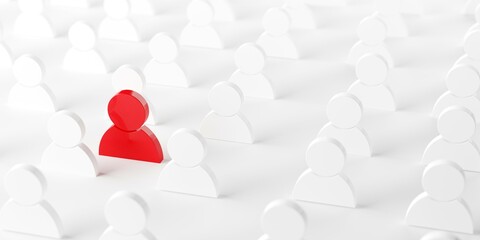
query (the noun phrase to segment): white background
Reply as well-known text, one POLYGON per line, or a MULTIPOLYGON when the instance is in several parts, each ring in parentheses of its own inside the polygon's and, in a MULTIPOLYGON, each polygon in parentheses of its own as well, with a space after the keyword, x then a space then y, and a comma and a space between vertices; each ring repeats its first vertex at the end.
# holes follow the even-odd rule
MULTIPOLYGON (((257 140, 253 146, 208 140, 209 152, 207 161, 218 177, 222 195, 219 200, 164 192, 155 189, 157 178, 164 165, 103 157, 98 157, 101 176, 92 180, 45 171, 49 185, 46 197, 58 211, 64 223, 67 239, 76 240, 96 240, 107 226, 103 213, 103 207, 107 199, 117 190, 132 190, 144 196, 152 209, 148 228, 160 239, 184 240, 217 239, 245 240, 259 238, 262 234, 259 217, 267 203, 278 198, 288 198, 297 179, 306 168, 304 157, 307 146, 326 122, 325 106, 331 96, 348 88, 355 80, 354 68, 344 63, 351 47, 357 40, 355 29, 360 20, 374 11, 371 1, 357 0, 347 7, 320 7, 314 8, 320 27, 316 30, 296 30, 292 33, 306 55, 299 61, 269 59, 266 73, 276 85, 279 95, 278 100, 268 101, 247 99, 242 110, 251 121, 257 140)), ((442 1, 451 11, 441 15, 405 16, 411 34, 409 38, 387 39, 387 45, 396 62, 396 68, 391 71, 389 82, 396 96, 399 108, 395 113, 379 112, 367 110, 362 124, 372 139, 374 157, 367 159, 349 158, 347 173, 357 189, 359 208, 351 209, 306 203, 300 203, 308 215, 308 229, 306 239, 330 239, 409 240, 418 239, 429 230, 409 227, 404 224, 404 216, 408 206, 415 196, 422 192, 420 181, 423 167, 419 162, 425 146, 436 134, 435 122, 429 114, 437 97, 446 90, 443 81, 447 71, 463 52, 461 45, 464 33, 474 22, 474 18, 461 15, 458 10, 465 1, 442 1)), ((238 1, 234 6, 240 14, 239 21, 232 23, 222 23, 217 26, 229 44, 227 49, 221 51, 190 48, 182 48, 179 62, 185 66, 194 85, 189 90, 148 85, 145 93, 161 116, 162 124, 152 128, 164 148, 171 132, 183 127, 198 129, 200 122, 209 110, 206 98, 208 91, 215 83, 228 79, 235 69, 233 58, 234 49, 243 42, 255 41, 261 32, 261 17, 268 7, 281 5, 281 1, 238 1)), ((106 105, 114 93, 109 75, 92 75, 68 73, 61 69, 62 58, 70 46, 64 35, 54 40, 28 40, 16 39, 11 36, 13 22, 18 13, 15 4, 0 5, 0 19, 6 30, 6 40, 16 56, 26 53, 37 55, 46 65, 46 82, 57 96, 61 109, 69 109, 80 115, 86 124, 87 131, 85 143, 96 153, 100 138, 111 123, 106 116, 106 105)), ((43 151, 50 143, 45 124, 50 114, 19 111, 6 107, 7 93, 15 82, 10 69, 0 70, 0 180, 9 168, 18 163, 30 163, 38 166, 43 151)), ((100 40, 98 47, 114 66, 127 63, 143 68, 150 58, 146 43, 121 43, 100 40)), ((187 1, 172 0, 162 15, 150 19, 142 17, 135 19, 152 28, 152 33, 166 31, 178 36, 186 21, 185 12, 187 1)), ((76 10, 57 7, 47 14, 65 28, 76 20, 83 19, 97 27, 104 15, 100 6, 90 10, 76 10)), ((477 219, 480 218, 480 175, 468 173, 465 196, 477 219)), ((0 205, 8 200, 4 188, 0 184, 0 205)), ((3 234, 0 239, 40 239, 3 234)), ((463 239, 475 239, 479 236, 458 235, 463 239)))

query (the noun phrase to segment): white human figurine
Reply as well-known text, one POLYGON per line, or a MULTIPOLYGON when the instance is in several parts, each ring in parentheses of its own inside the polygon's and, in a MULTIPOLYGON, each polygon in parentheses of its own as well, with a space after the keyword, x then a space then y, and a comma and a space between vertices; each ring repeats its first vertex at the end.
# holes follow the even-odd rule
POLYGON ((112 84, 115 92, 119 92, 123 90, 132 90, 138 93, 141 93, 147 102, 149 107, 149 115, 146 122, 149 125, 157 125, 159 122, 159 117, 154 105, 144 93, 145 84, 146 84, 145 78, 140 70, 133 66, 129 65, 121 65, 112 75, 112 84))
POLYGON ((442 230, 447 231, 474 234, 474 224, 471 211, 462 197, 465 185, 465 177, 462 169, 458 164, 445 160, 437 160, 430 163, 425 169, 422 178, 422 184, 424 191, 411 202, 406 214, 406 223, 409 225, 442 230))
POLYGON ((265 51, 266 55, 270 57, 274 57, 290 59, 299 59, 299 52, 297 47, 295 43, 291 37, 289 33, 291 26, 291 18, 288 13, 285 9, 277 8, 272 8, 267 11, 264 16, 262 22, 265 32, 261 34, 256 43, 265 51))
POLYGON ((17 82, 10 90, 8 98, 8 105, 9 105, 15 108, 38 111, 55 112, 55 97, 49 87, 44 84, 44 66, 38 58, 30 55, 23 55, 16 59, 13 65, 13 74, 17 82))
POLYGON ((104 214, 109 226, 100 237, 99 240, 155 240, 156 238, 147 228, 147 223, 150 212, 149 208, 145 200, 140 196, 138 194, 126 191, 120 191, 111 196, 106 204, 104 214))
POLYGON ((396 111, 396 105, 394 96, 390 88, 386 83, 389 73, 389 68, 387 63, 383 58, 383 57, 377 54, 367 54, 359 59, 356 66, 356 73, 358 80, 351 85, 348 90, 349 93, 356 96, 362 103, 363 107, 390 111, 396 111))
POLYGON ((307 226, 307 216, 303 209, 294 201, 279 199, 268 204, 264 210, 261 219, 261 225, 264 235, 258 239, 260 240, 303 240, 307 226))
POLYGON ((444 232, 430 232, 422 237, 421 240, 457 240, 459 239, 451 234, 444 232))
POLYGON ((211 169, 204 162, 207 152, 207 143, 201 134, 195 130, 187 129, 180 129, 173 133, 168 142, 167 147, 169 153, 172 159, 164 168, 160 174, 158 182, 158 187, 160 190, 186 194, 208 197, 217 198, 219 194, 216 177, 211 169))
POLYGON ((361 21, 357 28, 357 34, 360 40, 351 48, 347 61, 348 64, 355 65, 359 59, 363 56, 368 53, 373 53, 378 54, 384 58, 390 68, 394 68, 394 61, 389 51, 385 46, 384 41, 387 36, 387 27, 383 20, 376 16, 369 16, 361 21))
POLYGON ((275 99, 276 96, 272 81, 263 73, 266 63, 266 56, 263 50, 255 43, 245 43, 236 50, 234 57, 235 63, 238 69, 233 73, 229 80, 237 85, 242 91, 246 97, 260 98, 271 99, 275 99))
POLYGON ((368 157, 372 156, 370 141, 364 129, 358 126, 362 118, 363 112, 362 104, 358 98, 348 93, 339 93, 332 97, 332 98, 327 105, 327 117, 330 122, 325 125, 320 131, 318 135, 320 137, 329 137, 338 140, 345 148, 347 154, 368 157))
POLYGON ((4 182, 5 188, 7 193, 10 198, 0 210, 0 228, 5 231, 13 232, 51 238, 61 239, 63 235, 63 228, 61 220, 53 207, 44 198, 44 194, 47 188, 47 182, 42 172, 32 165, 20 164, 15 166, 7 172, 4 182))
POLYGON ((129 0, 103 0, 104 2, 103 6, 106 14, 106 18, 101 21, 98 31, 99 37, 101 39, 115 40, 122 41, 139 42, 143 40, 138 28, 135 24, 130 18, 131 10, 131 4, 129 0))
POLYGON ((436 102, 432 111, 432 115, 436 118, 447 108, 451 106, 461 106, 466 108, 472 112, 476 120, 480 122, 480 101, 477 95, 480 88, 480 73, 471 65, 461 64, 459 65, 455 65, 449 72, 446 77, 445 81, 448 91, 441 95, 436 102))
POLYGON ((288 13, 291 18, 291 24, 292 28, 305 29, 316 29, 317 25, 315 17, 311 7, 306 4, 304 0, 285 0, 285 3, 283 7, 288 13))
POLYGON ((293 199, 304 201, 352 208, 356 208, 356 198, 354 192, 354 188, 349 178, 342 173, 346 159, 346 152, 341 143, 334 139, 330 138, 324 138, 318 137, 309 145, 306 154, 306 163, 309 168, 300 176, 295 185, 292 195, 293 199))
POLYGON ((208 113, 201 123, 200 130, 201 134, 206 138, 241 143, 253 143, 254 139, 251 124, 240 111, 243 104, 244 98, 243 94, 240 88, 233 83, 224 81, 216 84, 210 91, 208 97, 208 101, 212 111, 208 113))
POLYGON ((214 20, 217 21, 232 21, 236 20, 236 15, 230 2, 232 0, 208 0, 208 1, 211 5, 213 7, 214 13, 214 20))
POLYGON ((149 41, 149 50, 150 54, 153 58, 149 62, 144 69, 145 78, 148 83, 169 86, 186 88, 190 86, 190 82, 186 75, 184 70, 176 61, 179 52, 177 43, 175 39, 166 33, 158 33, 149 41))
POLYGON ((480 172, 480 150, 474 142, 473 137, 476 131, 476 123, 475 118, 469 110, 463 107, 453 106, 445 109, 438 118, 437 123, 437 128, 439 135, 430 142, 426 148, 422 158, 422 163, 427 164, 438 159, 445 159, 457 163, 466 171, 480 172))
POLYGON ((102 0, 50 0, 50 4, 53 6, 58 6, 76 8, 81 8, 88 9, 98 5, 101 1, 102 0))
POLYGON ((179 41, 180 45, 184 46, 201 47, 205 48, 222 49, 224 48, 224 43, 219 34, 212 24, 215 14, 214 9, 208 1, 204 0, 194 0, 188 5, 187 12, 187 16, 189 23, 184 28, 181 33, 179 41))
POLYGON ((380 17, 385 23, 387 27, 387 36, 392 37, 407 37, 409 33, 408 32, 408 28, 402 15, 401 15, 399 10, 401 9, 400 4, 400 0, 375 0, 376 6, 378 11, 373 15, 380 17))
POLYGON ((10 68, 12 65, 12 53, 10 48, 5 44, 4 39, 4 34, 2 25, 0 23, 0 69, 5 68, 10 68))
POLYGON ((51 38, 56 37, 57 34, 52 25, 51 20, 46 17, 43 13, 46 6, 46 0, 17 0, 20 11, 21 12, 16 19, 14 25, 14 35, 21 37, 32 38, 51 38))
POLYGON ((91 26, 84 22, 76 22, 70 27, 68 35, 69 40, 72 46, 72 48, 67 51, 63 61, 63 68, 69 71, 76 72, 97 74, 106 73, 109 71, 105 59, 100 52, 95 49, 97 38, 95 31, 91 26))
POLYGON ((157 15, 160 11, 160 1, 152 0, 130 0, 131 8, 131 13, 134 15, 143 15, 152 16, 157 15))
POLYGON ((464 14, 471 15, 473 15, 475 13, 475 9, 480 5, 480 0, 468 0, 465 5, 464 10, 464 14))
POLYGON ((64 110, 56 113, 48 120, 48 132, 53 142, 47 147, 42 156, 41 164, 42 168, 60 172, 66 174, 71 174, 89 177, 96 177, 98 174, 98 166, 96 158, 92 151, 84 144, 82 142, 85 132, 85 126, 81 118, 77 114, 64 110))
POLYGON ((478 43, 480 40, 480 29, 473 29, 473 30, 467 33, 464 39, 464 48, 465 54, 458 59, 455 64, 457 65, 462 64, 470 64, 475 67, 478 72, 480 72, 480 46, 479 48, 478 43))

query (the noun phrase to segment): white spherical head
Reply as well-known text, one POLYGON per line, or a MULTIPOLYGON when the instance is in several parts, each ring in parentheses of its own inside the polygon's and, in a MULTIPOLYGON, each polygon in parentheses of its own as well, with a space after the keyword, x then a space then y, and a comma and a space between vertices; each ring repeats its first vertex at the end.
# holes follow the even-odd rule
POLYGON ((334 139, 328 138, 317 138, 309 145, 306 154, 306 162, 309 168, 316 174, 323 177, 329 177, 337 175, 341 172, 344 166, 346 158, 346 151, 341 143, 334 139))
POLYGON ((45 1, 46 0, 17 0, 18 2, 18 6, 20 10, 22 13, 35 14, 39 14, 43 12, 46 4, 45 1))
POLYGON ((74 48, 79 50, 84 51, 90 50, 94 48, 96 43, 97 37, 95 31, 91 26, 84 22, 75 22, 70 28, 68 34, 68 38, 70 42, 74 48))
POLYGON ((115 91, 118 92, 124 90, 132 90, 139 93, 142 93, 144 88, 145 83, 145 79, 142 72, 134 66, 128 65, 121 65, 112 75, 112 84, 115 91))
POLYGON ((194 167, 199 165, 204 159, 206 155, 207 151, 207 144, 205 140, 202 135, 198 132, 194 130, 188 129, 181 129, 172 134, 168 142, 167 147, 168 151, 174 162, 180 166, 185 167, 194 167))
POLYGON ((436 160, 428 165, 425 169, 423 174, 422 181, 422 185, 425 191, 433 199, 439 201, 446 202, 455 200, 461 197, 464 190, 465 184, 465 177, 462 169, 459 165, 455 163, 450 161, 440 160, 436 160))
POLYGON ((382 43, 385 39, 387 35, 387 29, 386 25, 380 18, 373 16, 372 17, 368 17, 362 20, 357 28, 357 34, 362 42, 368 45, 374 45, 382 43))
POLYGON ((447 75, 445 82, 447 87, 452 94, 458 97, 466 97, 473 96, 480 88, 480 76, 477 70, 473 66, 469 65, 461 64, 462 65, 457 65, 452 68, 447 75))
POLYGON ((289 30, 291 26, 291 19, 288 13, 288 12, 283 9, 279 8, 270 8, 265 14, 262 21, 263 26, 266 32, 270 34, 270 35, 279 36, 286 34, 289 30))
POLYGON ((113 19, 119 20, 127 18, 130 13, 131 9, 131 6, 129 0, 104 0, 104 4, 103 6, 107 16, 113 19))
POLYGON ((222 81, 224 82, 220 82, 213 86, 209 93, 208 98, 209 104, 213 111, 222 116, 227 116, 225 117, 236 115, 240 110, 244 100, 243 94, 240 88, 236 85, 230 82, 222 81))
POLYGON ((71 148, 77 146, 81 143, 85 133, 85 127, 83 122, 79 116, 71 112, 63 110, 56 113, 49 119, 48 124, 48 132, 51 138, 56 145, 66 148, 71 148))
POLYGON ((263 213, 261 221, 262 228, 264 232, 270 239, 281 240, 299 240, 303 239, 306 230, 307 220, 306 215, 302 208, 296 203, 292 201, 288 200, 276 200, 267 205, 263 213))
POLYGON ((29 87, 33 87, 37 86, 43 82, 44 73, 44 69, 43 65, 40 60, 36 57, 29 55, 23 55, 16 59, 13 65, 13 74, 16 79, 21 85, 29 87))
POLYGON ((235 53, 234 58, 236 64, 239 70, 247 74, 255 74, 260 73, 264 69, 266 60, 266 55, 262 49, 258 45, 254 43, 245 43, 238 48, 235 53))
POLYGON ((387 80, 388 72, 388 67, 387 63, 384 58, 377 54, 366 54, 359 59, 356 65, 356 74, 359 80, 366 85, 373 86, 381 85, 383 83, 387 80))
POLYGON ((203 0, 193 0, 189 5, 187 9, 187 17, 190 22, 195 25, 200 26, 205 26, 210 24, 214 19, 214 9, 211 4, 207 1, 203 0))
POLYGON ((108 201, 105 207, 105 216, 108 223, 114 230, 122 234, 129 235, 134 235, 139 233, 146 228, 149 211, 147 203, 138 195, 134 193, 123 191, 114 194, 108 201))
POLYGON ((4 183, 6 191, 10 198, 19 204, 24 205, 34 205, 38 203, 43 200, 44 193, 46 189, 46 180, 43 174, 35 167, 31 165, 24 164, 20 164, 15 166, 10 170, 6 174, 4 183))
POLYGON ((335 126, 339 128, 347 129, 352 128, 358 125, 362 118, 363 112, 363 108, 361 103, 359 99, 351 94, 345 93, 340 93, 332 97, 327 106, 327 116, 331 123, 335 126))
POLYGON ((480 30, 475 30, 466 35, 466 37, 464 43, 464 50, 467 55, 471 58, 476 60, 480 60, 480 47, 478 43, 480 42, 480 30))
POLYGON ((473 113, 464 107, 452 106, 453 107, 446 108, 440 115, 437 121, 437 129, 439 133, 446 141, 454 143, 462 143, 467 141, 471 139, 475 133, 476 129, 476 122, 473 113))
POLYGON ((149 51, 151 55, 157 62, 164 63, 171 63, 177 58, 178 54, 178 45, 175 39, 169 35, 165 33, 158 33, 150 40, 149 45, 149 51))

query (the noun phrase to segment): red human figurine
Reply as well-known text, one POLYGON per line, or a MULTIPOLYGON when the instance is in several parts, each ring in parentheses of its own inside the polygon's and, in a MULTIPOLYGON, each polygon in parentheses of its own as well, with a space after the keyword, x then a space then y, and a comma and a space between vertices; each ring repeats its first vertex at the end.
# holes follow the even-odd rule
POLYGON ((130 90, 122 90, 111 99, 108 105, 108 113, 110 118, 114 125, 109 128, 102 137, 99 148, 99 154, 101 155, 149 162, 160 163, 163 159, 163 152, 160 144, 158 140, 151 130, 147 127, 143 126, 147 119, 149 114, 149 109, 146 100, 137 92, 130 90))

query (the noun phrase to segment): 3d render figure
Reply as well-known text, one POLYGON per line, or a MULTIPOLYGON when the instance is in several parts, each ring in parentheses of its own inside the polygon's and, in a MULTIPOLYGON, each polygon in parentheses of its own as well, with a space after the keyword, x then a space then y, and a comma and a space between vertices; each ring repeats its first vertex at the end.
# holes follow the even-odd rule
POLYGON ((407 26, 403 17, 400 12, 401 7, 400 5, 400 1, 396 0, 376 0, 375 3, 376 3, 377 11, 374 15, 380 17, 385 23, 387 27, 387 36, 394 37, 406 37, 409 35, 407 26))
POLYGON ((216 198, 219 196, 219 192, 216 178, 213 172, 204 162, 207 152, 207 143, 201 134, 195 130, 187 129, 180 129, 173 133, 168 142, 167 147, 169 153, 172 159, 163 169, 158 180, 158 187, 160 190, 180 193, 201 196, 216 198))
POLYGON ((63 228, 62 223, 55 209, 44 198, 44 194, 47 188, 47 182, 42 172, 32 165, 20 164, 15 166, 7 172, 4 183, 7 194, 10 198, 0 210, 0 229, 7 231, 44 237, 60 239, 63 235, 63 228))
POLYGON ((291 59, 299 59, 299 52, 297 47, 295 43, 291 37, 289 33, 291 26, 291 18, 288 13, 285 9, 277 8, 272 8, 267 11, 263 17, 262 24, 265 30, 258 39, 256 43, 264 50, 267 56, 272 57, 291 59))
POLYGON ((329 137, 338 140, 345 148, 347 155, 355 155, 367 157, 370 157, 372 153, 370 141, 365 130, 358 126, 363 116, 363 108, 359 99, 351 94, 345 93, 340 93, 332 97, 327 106, 327 116, 330 121, 320 131, 318 135, 320 137, 329 137))
POLYGON ((387 63, 389 68, 394 68, 394 61, 389 51, 385 46, 384 41, 387 36, 387 27, 383 20, 376 16, 369 16, 361 21, 357 29, 357 34, 360 40, 351 48, 347 61, 348 64, 355 65, 361 57, 367 54, 371 53, 380 55, 387 63))
POLYGON ((181 46, 186 46, 206 48, 220 49, 224 49, 224 43, 219 34, 212 24, 214 20, 215 12, 214 8, 208 1, 204 0, 194 0, 188 5, 187 12, 187 17, 189 21, 186 27, 182 30, 179 41, 181 46))
POLYGON ((29 55, 23 55, 14 61, 13 68, 13 74, 17 82, 11 89, 8 98, 8 105, 15 108, 36 111, 55 112, 56 107, 55 104, 56 101, 53 93, 50 89, 44 82, 45 69, 41 61, 36 57, 29 55))
POLYGON ((247 118, 240 112, 244 99, 243 94, 240 88, 231 82, 219 82, 210 91, 208 98, 209 104, 212 110, 203 120, 200 127, 201 134, 206 138, 241 143, 254 143, 254 138, 251 125, 247 118))
POLYGON ((440 115, 437 121, 437 128, 439 135, 430 142, 426 148, 422 158, 422 163, 427 164, 438 159, 445 159, 457 163, 466 171, 480 172, 480 151, 476 144, 473 141, 473 137, 476 131, 476 122, 474 116, 468 109, 457 106, 453 106, 444 110, 440 115))
POLYGON ((471 211, 461 196, 464 190, 465 184, 465 177, 463 171, 460 166, 450 161, 442 160, 436 160, 428 165, 424 171, 422 181, 424 192, 415 198, 410 205, 407 211, 406 217, 406 221, 408 225, 437 229, 447 231, 458 232, 474 234, 474 224, 471 211))
POLYGON ((272 81, 263 73, 266 63, 266 56, 263 50, 259 46, 254 43, 245 43, 236 50, 234 57, 235 63, 238 69, 233 73, 229 80, 237 85, 247 97, 270 99, 275 99, 275 93, 272 81))
POLYGON ((434 106, 432 113, 432 115, 436 118, 447 108, 451 106, 461 106, 466 108, 472 112, 476 120, 480 122, 480 99, 476 96, 480 88, 480 73, 471 65, 461 64, 459 65, 455 65, 448 73, 445 81, 448 91, 439 97, 434 106))
POLYGON ((138 93, 131 90, 122 90, 111 99, 108 105, 108 113, 110 118, 114 125, 109 128, 104 134, 100 142, 99 151, 100 155, 127 159, 143 161, 155 163, 161 163, 163 160, 163 152, 160 143, 152 131, 148 127, 143 126, 147 119, 149 114, 149 109, 146 100, 138 93))
POLYGON ((188 79, 184 70, 176 61, 179 53, 177 41, 174 38, 166 33, 158 33, 149 41, 149 51, 151 56, 153 57, 145 67, 144 70, 146 81, 151 84, 156 84, 166 86, 179 87, 188 88, 191 84, 189 79, 188 79))
POLYGON ((346 159, 346 152, 341 143, 334 139, 328 138, 316 138, 309 146, 306 153, 306 163, 309 168, 300 176, 295 185, 292 195, 294 199, 298 200, 331 205, 354 208, 356 207, 356 198, 354 192, 354 188, 349 179, 342 171, 344 167, 346 159))
POLYGON ((307 29, 316 29, 317 27, 315 16, 310 6, 306 5, 305 0, 285 0, 285 3, 283 7, 288 13, 291 18, 292 24, 292 28, 307 29))
POLYGON ((367 54, 359 59, 356 66, 356 73, 358 80, 353 83, 348 90, 349 93, 355 95, 362 103, 363 107, 389 111, 396 111, 396 103, 392 91, 386 82, 389 75, 389 69, 386 61, 379 54, 367 54))
POLYGON ((131 10, 131 4, 129 0, 103 0, 104 2, 103 6, 107 16, 100 24, 98 30, 99 38, 104 39, 123 41, 139 42, 143 40, 138 28, 135 24, 130 18, 131 10))
POLYGON ((303 209, 294 201, 279 199, 268 204, 261 217, 261 224, 264 235, 258 239, 260 240, 303 240, 307 226, 307 216, 303 209))
POLYGON ((449 233, 438 231, 440 232, 431 232, 423 236, 420 240, 458 240, 458 238, 449 233))
POLYGON ((13 58, 11 49, 8 47, 4 41, 4 34, 2 26, 0 22, 0 69, 5 68, 10 68, 12 65, 13 58))
POLYGON ((109 226, 98 240, 155 240, 156 238, 147 228, 147 222, 150 212, 149 208, 145 200, 138 194, 126 191, 121 191, 114 194, 107 202, 104 211, 105 217, 109 226))
POLYGON ((64 110, 56 113, 48 120, 48 132, 53 142, 47 147, 42 156, 42 160, 41 164, 42 168, 48 169, 66 174, 72 174, 81 176, 94 177, 98 176, 98 166, 96 158, 92 151, 84 144, 82 142, 85 132, 85 126, 81 118, 77 114, 64 110))
POLYGON ((21 13, 16 19, 14 25, 14 35, 19 37, 32 38, 53 38, 57 36, 57 33, 54 29, 50 19, 47 18, 44 14, 44 10, 47 4, 45 0, 17 0, 19 9, 21 13))
POLYGON ((109 68, 104 57, 95 47, 96 46, 97 38, 95 31, 91 26, 84 22, 79 21, 73 24, 70 28, 68 34, 68 38, 72 46, 72 48, 67 51, 63 61, 63 68, 69 71, 83 73, 100 74, 109 72, 109 68))
MULTIPOLYGON (((123 90, 131 90, 141 94, 143 94, 146 83, 145 78, 143 74, 140 70, 133 66, 129 65, 121 65, 112 75, 112 84, 115 91, 119 92, 123 90)), ((146 124, 151 125, 155 125, 159 123, 159 117, 154 107, 151 102, 146 96, 142 95, 147 102, 149 109, 149 115, 146 124)))
POLYGON ((467 32, 466 37, 465 35, 463 46, 465 53, 465 54, 458 59, 455 64, 455 65, 466 64, 470 64, 475 67, 478 72, 480 72, 480 48, 477 43, 480 41, 480 29, 472 29, 471 31, 467 32))

